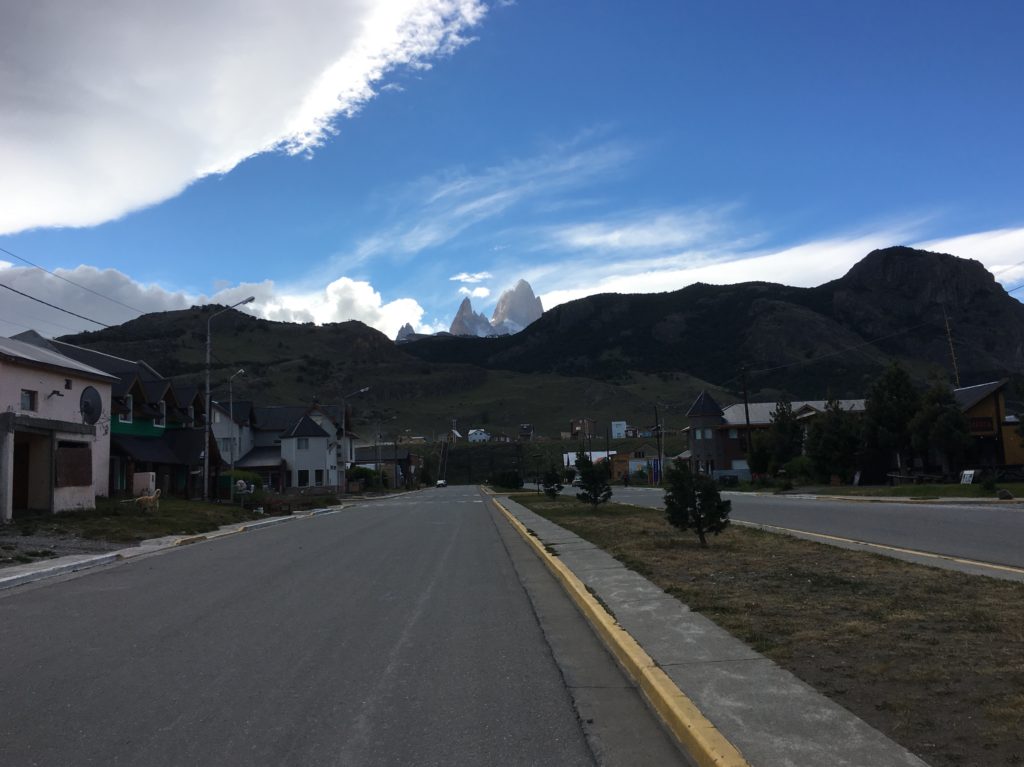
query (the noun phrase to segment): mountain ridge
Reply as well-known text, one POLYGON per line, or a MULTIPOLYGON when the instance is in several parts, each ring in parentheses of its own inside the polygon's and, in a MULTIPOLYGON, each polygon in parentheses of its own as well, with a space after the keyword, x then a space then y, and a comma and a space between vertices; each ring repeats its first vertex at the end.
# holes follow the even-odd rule
MULTIPOLYGON (((235 395, 266 402, 336 401, 365 386, 372 388, 360 398, 369 419, 400 416, 407 426, 455 417, 512 428, 520 422, 533 422, 543 429, 557 429, 564 417, 645 417, 651 401, 678 403, 710 386, 738 397, 745 367, 750 398, 763 400, 863 396, 868 384, 889 362, 900 361, 922 385, 932 374, 953 380, 945 323, 948 316, 963 386, 1012 376, 1024 381, 1024 309, 978 262, 903 247, 873 251, 842 277, 811 289, 758 282, 722 286, 699 284, 663 294, 600 294, 553 307, 518 334, 492 337, 414 336, 399 344, 357 321, 319 326, 263 320, 233 310, 213 323, 213 382, 215 391, 241 366, 247 373, 234 379, 235 395)), ((204 370, 205 328, 210 314, 224 307, 209 306, 147 315, 119 326, 58 339, 131 359, 144 359, 165 376, 194 381, 204 370)))

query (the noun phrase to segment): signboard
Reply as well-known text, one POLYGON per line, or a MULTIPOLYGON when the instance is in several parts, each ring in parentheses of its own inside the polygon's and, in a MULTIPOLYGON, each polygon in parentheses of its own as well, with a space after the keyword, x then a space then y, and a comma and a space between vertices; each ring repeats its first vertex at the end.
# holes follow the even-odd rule
POLYGON ((961 479, 960 483, 967 485, 973 484, 974 474, 975 476, 975 470, 964 470, 961 474, 961 479))

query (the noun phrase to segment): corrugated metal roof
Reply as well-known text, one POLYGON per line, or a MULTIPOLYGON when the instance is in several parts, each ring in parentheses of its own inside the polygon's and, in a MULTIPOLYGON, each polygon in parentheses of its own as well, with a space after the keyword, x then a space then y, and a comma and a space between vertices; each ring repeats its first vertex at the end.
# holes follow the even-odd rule
MULTIPOLYGON (((749 407, 751 425, 763 425, 771 423, 771 415, 777 406, 777 402, 750 402, 749 407)), ((825 411, 827 404, 826 399, 816 401, 793 401, 791 405, 794 413, 799 417, 804 417, 825 411)), ((723 412, 724 423, 733 426, 747 425, 743 402, 726 407, 723 412)), ((865 407, 865 399, 853 399, 849 400, 839 400, 840 406, 845 410, 851 412, 863 412, 865 407)))
POLYGON ((44 366, 72 372, 90 378, 105 381, 113 381, 115 377, 103 371, 77 361, 55 351, 51 348, 9 338, 0 338, 0 355, 12 361, 44 366))
POLYGON ((1006 384, 1006 380, 1001 380, 955 389, 953 391, 954 397, 962 412, 969 409, 986 397, 1002 388, 1006 384))

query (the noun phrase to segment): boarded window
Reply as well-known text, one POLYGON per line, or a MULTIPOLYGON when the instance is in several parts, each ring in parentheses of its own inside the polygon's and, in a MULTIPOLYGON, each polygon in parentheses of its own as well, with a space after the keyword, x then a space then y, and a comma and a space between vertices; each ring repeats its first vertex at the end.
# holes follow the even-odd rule
POLYGON ((60 442, 56 452, 56 487, 79 487, 92 485, 92 453, 91 446, 86 443, 60 442))

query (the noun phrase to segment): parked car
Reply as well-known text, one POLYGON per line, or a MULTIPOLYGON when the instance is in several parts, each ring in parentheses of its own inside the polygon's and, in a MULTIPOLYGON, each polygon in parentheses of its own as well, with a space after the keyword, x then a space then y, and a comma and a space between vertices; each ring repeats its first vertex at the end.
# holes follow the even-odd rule
POLYGON ((440 488, 447 487, 447 481, 444 479, 439 479, 436 483, 436 487, 440 488))

